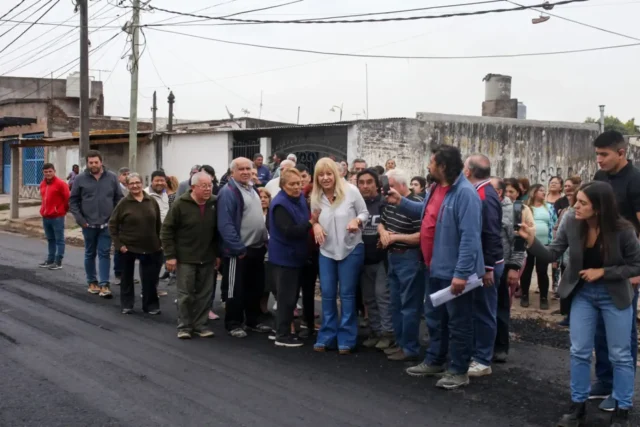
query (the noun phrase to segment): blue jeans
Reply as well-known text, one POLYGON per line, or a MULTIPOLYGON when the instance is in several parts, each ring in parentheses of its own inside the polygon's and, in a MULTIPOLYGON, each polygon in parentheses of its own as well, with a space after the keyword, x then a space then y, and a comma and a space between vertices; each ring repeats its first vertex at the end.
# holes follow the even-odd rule
MULTIPOLYGON (((430 298, 426 298, 426 321, 430 338, 424 362, 429 365, 443 366, 447 361, 447 354, 450 353, 449 372, 453 374, 466 374, 468 370, 471 359, 473 347, 473 291, 459 296, 444 304, 434 308, 430 298)), ((429 295, 434 293, 451 285, 451 279, 428 278, 427 287, 429 295)))
POLYGON ((108 228, 82 228, 85 245, 85 258, 84 263, 86 278, 88 284, 97 283, 101 286, 109 284, 110 257, 111 243, 111 239, 108 228), (96 278, 96 254, 98 257, 98 271, 99 279, 96 278))
POLYGON ((403 253, 389 252, 388 257, 389 270, 388 277, 391 299, 391 310, 393 327, 397 344, 407 356, 417 356, 420 350, 419 335, 420 316, 424 303, 425 276, 424 272, 425 268, 420 249, 410 249, 403 253))
POLYGON ((43 218, 43 227, 48 244, 48 251, 47 262, 51 263, 53 262, 60 263, 64 257, 65 249, 65 240, 64 236, 65 216, 55 218, 43 218))
POLYGON ((633 310, 631 306, 621 310, 614 305, 605 284, 601 282, 587 283, 573 296, 570 314, 571 362, 571 389, 572 401, 579 403, 585 402, 588 398, 590 390, 591 359, 599 316, 602 317, 606 333, 609 360, 613 368, 613 396, 621 409, 631 409, 634 387, 634 363, 631 352, 630 336, 632 325, 636 321, 632 317, 633 310))
POLYGON ((472 291, 473 297, 473 313, 474 345, 473 360, 486 366, 490 366, 493 358, 494 347, 497 331, 497 319, 498 289, 504 270, 504 264, 497 264, 494 268, 494 285, 490 287, 481 287, 472 291))
POLYGON ((334 347, 335 341, 340 349, 354 349, 357 341, 357 318, 355 297, 361 268, 364 262, 364 244, 359 244, 345 259, 337 261, 319 254, 319 270, 322 299, 322 320, 321 327, 318 333, 316 346, 334 347), (337 302, 338 283, 340 284, 339 288, 341 304, 340 322, 338 321, 337 302))
MULTIPOLYGON (((596 377, 599 388, 603 389, 605 392, 610 393, 613 387, 613 368, 609 360, 606 330, 602 316, 599 316, 596 329, 595 342, 595 354, 596 358, 595 369, 596 377)), ((636 319, 637 315, 638 295, 638 289, 634 289, 634 296, 631 307, 633 312, 632 317, 631 342, 631 351, 634 363, 634 372, 637 365, 637 336, 638 338, 636 319)))

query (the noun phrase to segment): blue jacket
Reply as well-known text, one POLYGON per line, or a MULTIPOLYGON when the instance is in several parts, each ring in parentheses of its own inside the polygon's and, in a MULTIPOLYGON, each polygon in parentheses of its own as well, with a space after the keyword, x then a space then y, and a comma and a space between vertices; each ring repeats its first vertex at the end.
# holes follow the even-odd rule
POLYGON ((218 229, 221 239, 221 244, 222 256, 227 257, 239 256, 244 254, 248 251, 241 239, 240 233, 242 221, 244 205, 244 200, 237 183, 233 179, 229 179, 226 185, 220 189, 217 198, 217 206, 218 212, 217 221, 218 229))
POLYGON ((284 207, 295 225, 303 225, 309 222, 310 213, 304 195, 301 195, 295 199, 287 195, 285 191, 280 191, 275 197, 270 205, 268 218, 270 235, 269 240, 269 262, 278 266, 291 267, 302 267, 307 263, 308 255, 308 231, 305 231, 299 238, 287 237, 275 223, 274 209, 278 206, 284 207))
POLYGON ((481 236, 484 261, 486 270, 488 271, 493 270, 495 265, 504 262, 504 254, 501 236, 502 230, 502 206, 498 195, 492 185, 490 180, 486 180, 474 185, 482 202, 482 232, 481 236))
MULTIPOLYGON (((455 278, 468 279, 471 275, 476 274, 481 278, 485 273, 485 268, 481 242, 482 220, 482 204, 475 188, 461 173, 451 187, 444 199, 438 215, 435 235, 433 256, 430 268, 430 277, 447 280, 455 278)), ((423 219, 427 203, 432 195, 431 190, 423 202, 416 202, 403 198, 399 206, 407 215, 415 218, 419 217, 423 219)))

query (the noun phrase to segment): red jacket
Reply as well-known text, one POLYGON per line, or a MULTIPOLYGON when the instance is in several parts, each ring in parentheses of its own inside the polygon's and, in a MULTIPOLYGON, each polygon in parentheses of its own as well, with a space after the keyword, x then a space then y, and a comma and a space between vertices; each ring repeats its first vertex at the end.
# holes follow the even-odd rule
POLYGON ((52 179, 50 183, 47 183, 46 179, 41 182, 40 187, 40 192, 42 200, 40 212, 41 216, 45 218, 55 218, 65 216, 69 210, 69 203, 70 193, 68 184, 56 176, 52 179))

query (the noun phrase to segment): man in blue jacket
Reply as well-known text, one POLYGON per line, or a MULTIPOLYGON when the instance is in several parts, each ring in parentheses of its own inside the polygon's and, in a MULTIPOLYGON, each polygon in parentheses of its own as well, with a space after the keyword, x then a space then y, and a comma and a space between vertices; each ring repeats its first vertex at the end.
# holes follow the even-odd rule
POLYGON ((470 183, 474 185, 482 203, 482 226, 481 239, 485 270, 483 281, 484 286, 476 289, 472 292, 474 301, 473 312, 474 338, 474 352, 468 373, 470 377, 478 377, 492 374, 491 366, 497 329, 498 288, 504 271, 504 252, 501 238, 502 226, 502 208, 499 196, 491 183, 491 164, 489 158, 481 154, 476 154, 467 158, 464 169, 464 173, 470 183))
POLYGON ((414 202, 402 197, 393 189, 389 190, 388 202, 399 206, 408 216, 421 218, 420 245, 427 271, 427 296, 425 305, 426 319, 430 340, 424 362, 406 370, 408 374, 414 376, 442 376, 435 386, 446 389, 455 389, 469 384, 468 371, 473 349, 473 327, 472 323, 473 293, 462 294, 469 279, 475 275, 480 278, 484 276, 485 270, 481 241, 482 220, 481 215, 482 205, 475 188, 464 176, 460 151, 455 146, 441 145, 433 149, 428 170, 435 181, 424 202, 414 202), (428 295, 449 287, 456 297, 444 304, 434 308, 428 295), (451 361, 447 373, 444 367, 449 352, 451 361))
POLYGON ((218 216, 218 229, 222 239, 223 275, 228 282, 226 304, 225 327, 231 336, 239 338, 247 337, 245 327, 255 332, 268 333, 272 328, 257 321, 261 313, 260 304, 265 282, 264 261, 266 251, 267 231, 259 195, 251 181, 252 162, 247 158, 239 157, 232 161, 230 167, 231 177, 226 185, 220 189, 217 200, 218 216))

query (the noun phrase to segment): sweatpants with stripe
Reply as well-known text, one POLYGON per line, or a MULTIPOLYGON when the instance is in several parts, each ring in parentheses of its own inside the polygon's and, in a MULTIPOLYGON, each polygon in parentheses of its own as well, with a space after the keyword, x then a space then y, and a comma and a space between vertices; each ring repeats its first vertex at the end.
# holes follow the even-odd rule
POLYGON ((243 323, 248 327, 255 327, 258 323, 258 319, 261 313, 260 302, 263 294, 265 283, 265 273, 264 260, 266 249, 264 246, 259 248, 247 248, 247 254, 242 258, 234 257, 224 258, 224 273, 228 281, 228 287, 226 303, 225 328, 230 331, 234 329, 242 327, 243 323))

